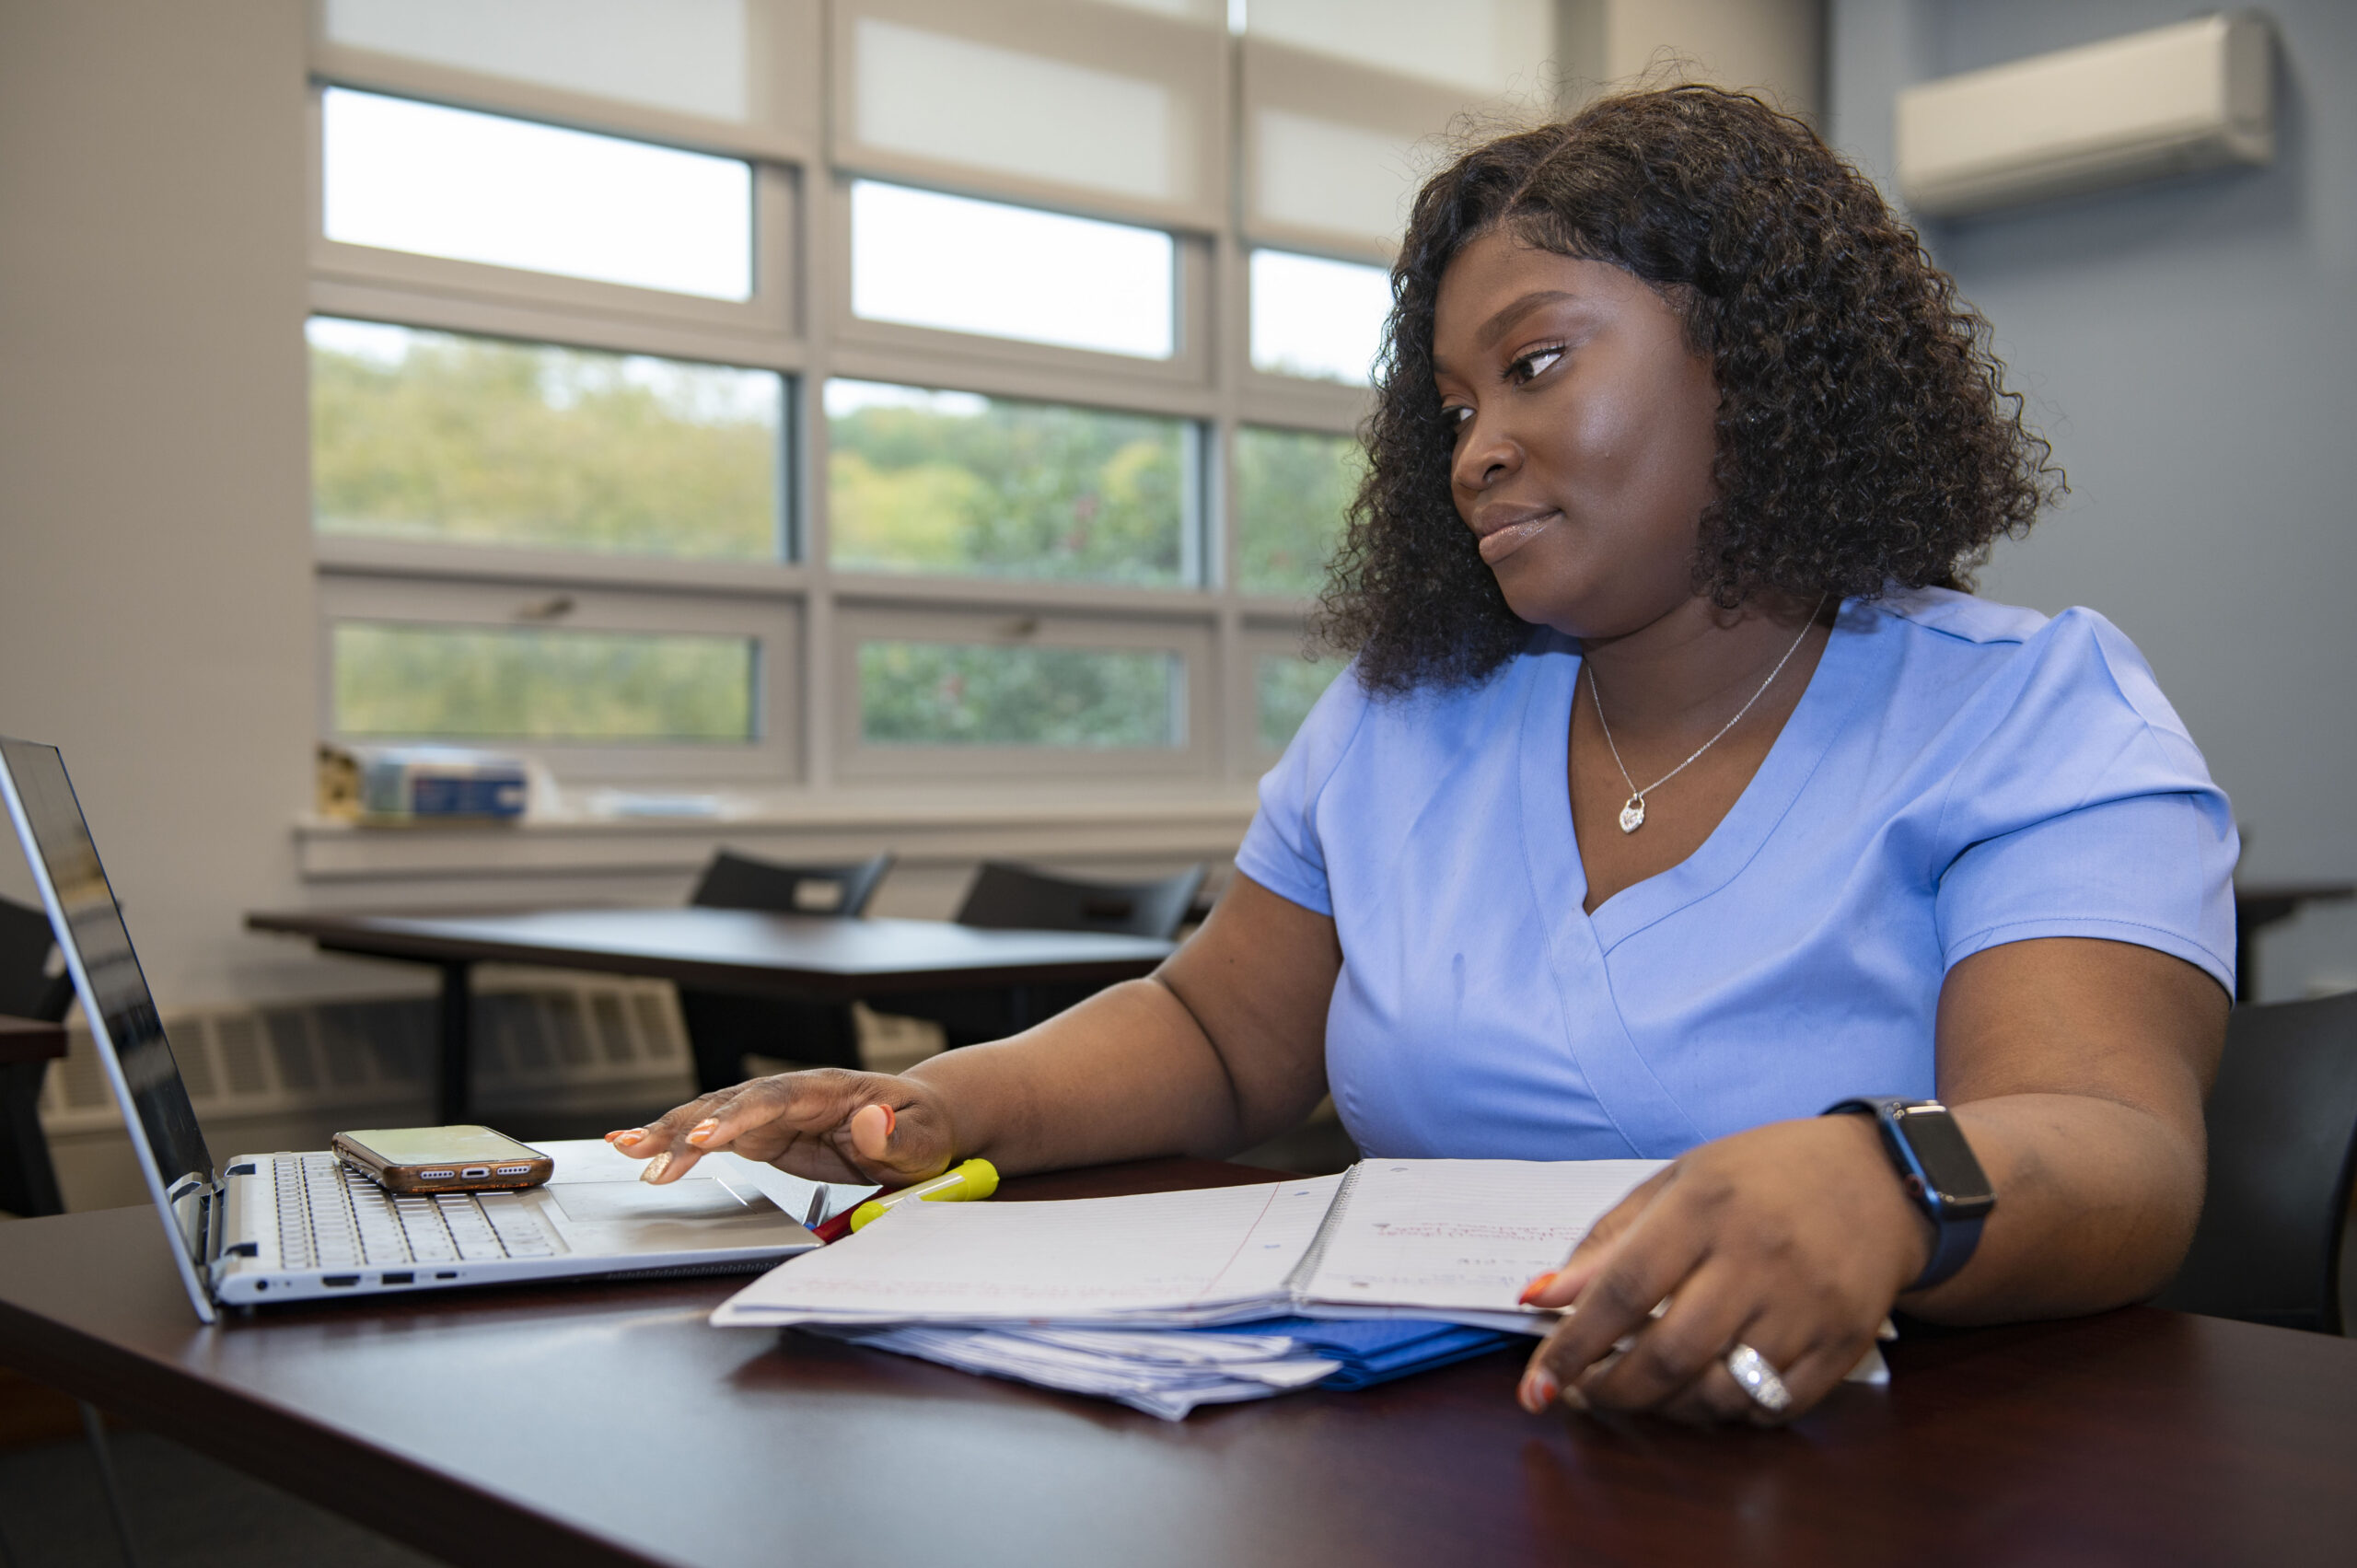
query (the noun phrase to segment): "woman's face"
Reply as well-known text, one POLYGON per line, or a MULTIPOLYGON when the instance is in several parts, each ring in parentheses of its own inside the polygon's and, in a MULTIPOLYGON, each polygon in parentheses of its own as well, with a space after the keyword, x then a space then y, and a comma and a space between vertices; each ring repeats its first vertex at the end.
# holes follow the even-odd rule
POLYGON ((1452 490, 1458 514, 1473 530, 1512 610, 1521 618, 1585 639, 1621 635, 1645 626, 1694 598, 1691 573, 1701 513, 1714 497, 1712 472, 1719 398, 1708 359, 1689 349, 1678 313, 1650 286, 1611 263, 1562 257, 1493 232, 1461 250, 1442 276, 1433 338, 1436 387, 1455 425, 1452 490))

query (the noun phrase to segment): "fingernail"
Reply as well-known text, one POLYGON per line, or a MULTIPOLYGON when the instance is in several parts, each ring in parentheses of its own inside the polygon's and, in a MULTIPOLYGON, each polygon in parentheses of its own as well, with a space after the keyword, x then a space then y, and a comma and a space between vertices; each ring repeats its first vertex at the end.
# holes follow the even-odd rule
POLYGON ((1527 1371, 1518 1389, 1518 1400, 1526 1411, 1535 1414, 1542 1412, 1556 1400, 1560 1391, 1559 1384, 1552 1374, 1541 1368, 1533 1368, 1527 1371))
POLYGON ((1585 1412, 1591 1409, 1589 1400, 1579 1387, 1575 1385, 1562 1389, 1558 1397, 1562 1404, 1575 1411, 1585 1412))
POLYGON ((886 1135, 888 1139, 892 1135, 896 1123, 896 1115, 892 1107, 886 1103, 882 1107, 886 1120, 886 1135))
POLYGON ((608 1134, 610 1141, 616 1146, 624 1148, 633 1147, 646 1136, 644 1129, 633 1129, 608 1134))
POLYGON ((653 1157, 643 1171, 640 1179, 644 1183, 657 1183, 672 1163, 673 1155, 668 1151, 653 1157))
POLYGON ((687 1133, 688 1142, 700 1144, 705 1142, 717 1131, 718 1125, 717 1120, 709 1118, 698 1123, 687 1133))
POLYGON ((1530 1305, 1535 1297, 1548 1287, 1556 1276, 1553 1271, 1534 1276, 1523 1288, 1518 1300, 1524 1305, 1530 1305))

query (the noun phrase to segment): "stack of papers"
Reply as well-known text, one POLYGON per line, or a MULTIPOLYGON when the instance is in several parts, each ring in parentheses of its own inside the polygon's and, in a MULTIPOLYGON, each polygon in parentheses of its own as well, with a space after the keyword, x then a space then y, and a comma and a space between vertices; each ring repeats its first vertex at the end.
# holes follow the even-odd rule
POLYGON ((1391 1160, 1363 1163, 1346 1174, 1270 1184, 1062 1202, 902 1205, 853 1237, 767 1273, 714 1311, 719 1326, 1036 1325, 1182 1329, 1296 1314, 1319 1318, 1411 1318, 1543 1335, 1556 1314, 1518 1305, 1519 1292, 1533 1274, 1557 1268, 1591 1225, 1663 1162, 1633 1160, 1574 1162, 1391 1160))
POLYGON ((1185 1330, 1136 1330, 1010 1326, 992 1328, 815 1328, 806 1330, 975 1372, 1113 1400, 1165 1419, 1180 1420, 1200 1405, 1265 1398, 1313 1386, 1354 1389, 1471 1357, 1518 1340, 1503 1331, 1408 1320, 1330 1322, 1292 1316, 1223 1327, 1185 1330))
MULTIPOLYGON (((1633 1160, 1572 1162, 1375 1160, 1341 1175, 1230 1188, 1065 1202, 903 1204, 844 1241, 779 1265, 716 1309, 720 1326, 793 1326, 978 1372, 1110 1398, 1174 1420, 1201 1404, 1260 1398, 1313 1385, 1357 1387, 1480 1353, 1515 1335, 1544 1335, 1560 1314, 1518 1304, 1529 1278, 1558 1267, 1597 1219, 1665 1162, 1633 1160)), ((1853 1377, 1881 1374, 1880 1356, 1871 1354, 1853 1377)))

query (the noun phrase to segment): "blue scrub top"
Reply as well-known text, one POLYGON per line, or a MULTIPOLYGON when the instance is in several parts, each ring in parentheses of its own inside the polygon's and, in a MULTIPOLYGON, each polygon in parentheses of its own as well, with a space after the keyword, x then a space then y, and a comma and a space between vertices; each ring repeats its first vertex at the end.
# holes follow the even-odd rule
POLYGON ((1329 1080, 1346 1129, 1369 1156, 1550 1159, 1674 1156, 1696 1144, 1773 1120, 1812 1115, 1849 1095, 1934 1093, 1934 1011, 1946 969, 1983 948, 2041 936, 2098 937, 2145 946, 2194 963, 2232 991, 2236 835, 2228 803, 2134 645, 2098 613, 2077 608, 2055 618, 1933 588, 1845 603, 1808 688, 1741 798, 1692 857, 1584 912, 1585 880, 1568 806, 1568 735, 1581 658, 1576 643, 1548 631, 1480 685, 1371 700, 1350 671, 1334 681, 1260 788, 1260 808, 1237 856, 1237 869, 1274 893, 1335 920, 1344 960, 1327 1019, 1329 1080))

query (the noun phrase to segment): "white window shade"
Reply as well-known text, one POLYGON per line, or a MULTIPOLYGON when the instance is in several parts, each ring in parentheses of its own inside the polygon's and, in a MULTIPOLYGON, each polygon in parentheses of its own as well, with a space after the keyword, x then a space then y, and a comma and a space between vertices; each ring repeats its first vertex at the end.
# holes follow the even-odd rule
POLYGON ((747 116, 747 0, 325 0, 323 27, 331 41, 706 117, 740 121, 747 116))
POLYGON ((1249 0, 1247 26, 1248 36, 1439 85, 1479 99, 1552 94, 1554 29, 1552 0, 1457 0, 1444 6, 1426 0, 1249 0))
POLYGON ((1226 37, 1213 26, 1097 0, 835 0, 833 162, 844 168, 1197 228, 1217 225, 1225 140, 1221 110, 1226 37))
POLYGON ((1242 52, 1245 161, 1245 225, 1249 239, 1283 247, 1340 254, 1387 265, 1396 251, 1412 200, 1422 180, 1452 157, 1452 123, 1469 110, 1486 122, 1507 123, 1495 99, 1247 37, 1242 52))
POLYGON ((728 150, 800 158, 814 152, 819 124, 819 0, 319 0, 315 68, 336 81, 406 91, 618 130, 689 136, 728 150))

